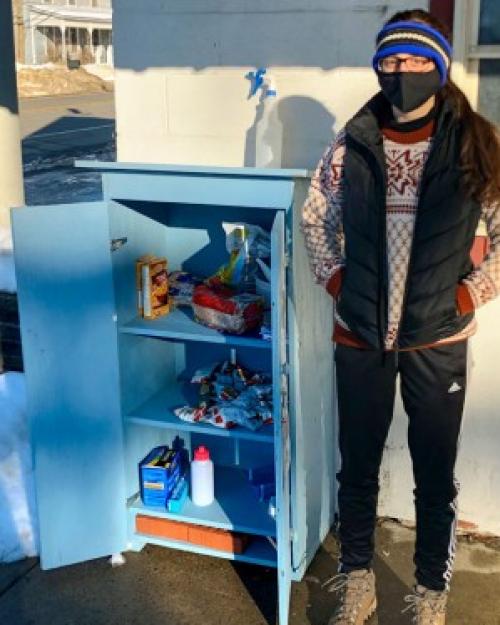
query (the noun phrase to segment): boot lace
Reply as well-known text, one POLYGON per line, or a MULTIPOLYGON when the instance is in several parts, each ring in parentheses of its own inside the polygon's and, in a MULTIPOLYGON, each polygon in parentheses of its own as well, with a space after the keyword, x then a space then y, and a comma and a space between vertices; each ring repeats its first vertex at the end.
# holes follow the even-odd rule
POLYGON ((400 613, 404 613, 409 610, 413 610, 414 614, 412 618, 412 623, 433 625, 435 617, 444 612, 445 610, 447 597, 446 593, 437 591, 430 591, 420 594, 415 589, 415 592, 405 596, 404 601, 408 604, 400 613))
POLYGON ((324 582, 322 588, 326 587, 327 592, 340 592, 340 604, 334 615, 332 623, 341 625, 349 623, 355 623, 359 611, 362 604, 363 595, 367 590, 367 583, 365 577, 359 576, 352 577, 345 573, 338 573, 324 582))

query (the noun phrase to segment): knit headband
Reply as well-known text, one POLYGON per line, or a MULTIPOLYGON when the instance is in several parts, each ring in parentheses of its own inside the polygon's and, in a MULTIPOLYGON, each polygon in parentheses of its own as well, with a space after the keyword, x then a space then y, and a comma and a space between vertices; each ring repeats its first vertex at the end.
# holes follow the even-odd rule
POLYGON ((446 83, 448 70, 451 62, 452 49, 448 41, 439 31, 424 23, 413 21, 401 21, 385 25, 378 34, 376 41, 377 47, 372 63, 374 68, 377 72, 379 61, 385 57, 400 53, 404 53, 431 58, 435 63, 440 75, 442 86, 446 83))

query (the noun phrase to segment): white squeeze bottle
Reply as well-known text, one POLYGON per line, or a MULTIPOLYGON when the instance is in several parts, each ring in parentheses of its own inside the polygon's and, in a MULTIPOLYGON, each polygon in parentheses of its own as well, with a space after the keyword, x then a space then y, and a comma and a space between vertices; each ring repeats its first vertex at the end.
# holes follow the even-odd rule
POLYGON ((210 460, 209 451, 205 446, 202 445, 194 450, 194 458, 190 465, 191 475, 191 498, 194 505, 203 506, 211 504, 214 499, 214 466, 212 460, 210 460))

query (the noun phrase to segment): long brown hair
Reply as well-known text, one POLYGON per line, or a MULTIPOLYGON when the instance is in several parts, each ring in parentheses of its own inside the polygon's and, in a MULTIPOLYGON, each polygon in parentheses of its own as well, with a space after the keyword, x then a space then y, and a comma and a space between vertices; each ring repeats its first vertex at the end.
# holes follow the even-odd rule
MULTIPOLYGON (((460 163, 463 174, 464 187, 467 191, 468 195, 485 204, 500 202, 500 134, 497 128, 481 115, 473 110, 465 94, 451 79, 448 74, 448 80, 437 96, 451 101, 453 112, 463 128, 460 163)), ((385 24, 401 21, 417 21, 422 22, 436 29, 450 42, 450 35, 444 24, 425 10, 417 9, 396 12, 385 24)))

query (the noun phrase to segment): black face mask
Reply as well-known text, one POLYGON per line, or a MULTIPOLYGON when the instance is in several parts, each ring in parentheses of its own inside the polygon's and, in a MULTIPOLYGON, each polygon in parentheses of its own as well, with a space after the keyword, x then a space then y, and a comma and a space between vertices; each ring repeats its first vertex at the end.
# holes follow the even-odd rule
POLYGON ((400 72, 388 73, 378 72, 378 79, 381 89, 388 100, 401 111, 406 113, 417 108, 439 91, 441 87, 440 80, 440 75, 437 68, 429 72, 400 72))

